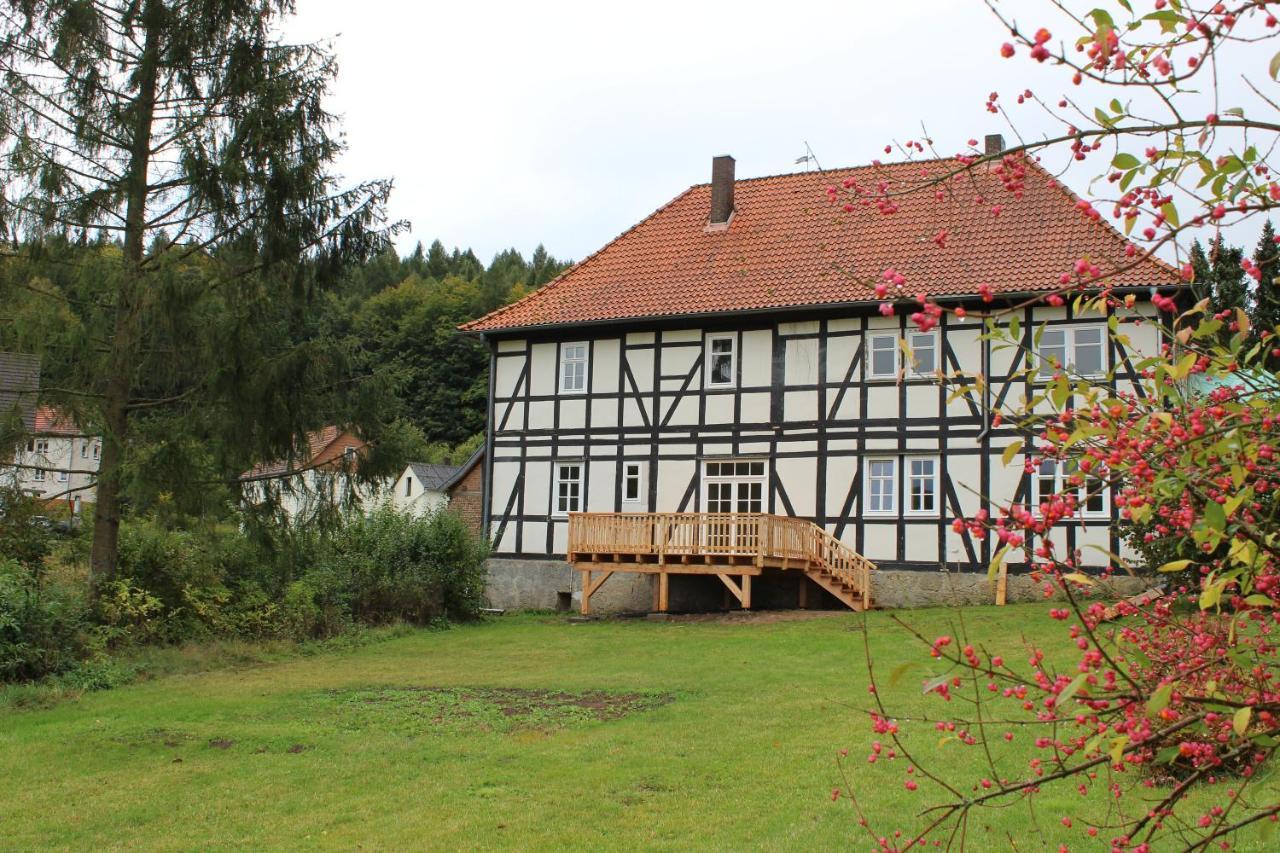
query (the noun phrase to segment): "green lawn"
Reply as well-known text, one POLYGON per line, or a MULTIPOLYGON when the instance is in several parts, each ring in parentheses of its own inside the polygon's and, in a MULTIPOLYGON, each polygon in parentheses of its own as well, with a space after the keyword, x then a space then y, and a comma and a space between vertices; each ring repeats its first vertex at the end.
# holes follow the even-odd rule
MULTIPOLYGON (((417 632, 356 649, 252 667, 165 678, 95 694, 45 710, 0 712, 0 848, 206 848, 212 846, 360 848, 809 848, 866 847, 847 802, 832 803, 830 790, 841 785, 834 756, 847 746, 853 781, 866 805, 886 826, 921 809, 927 795, 902 788, 902 764, 867 766, 866 677, 857 615, 841 614, 805 620, 756 623, 611 621, 577 624, 552 616, 507 617, 441 632, 417 632)), ((1023 850, 1087 839, 1056 824, 1054 802, 1080 807, 1079 795, 1042 799, 1044 837, 1036 834, 1022 808, 983 814, 970 834, 1006 848, 1012 832, 1023 850)), ((1043 605, 964 610, 965 624, 991 648, 1018 654, 1022 634, 1058 634, 1043 605)), ((867 616, 882 673, 907 660, 928 661, 883 612, 867 616)), ((920 709, 924 667, 901 678, 890 700, 900 709, 920 709)), ((941 762, 970 761, 977 755, 923 733, 913 741, 941 762)), ((908 617, 928 635, 948 630, 957 610, 914 610, 908 617)))

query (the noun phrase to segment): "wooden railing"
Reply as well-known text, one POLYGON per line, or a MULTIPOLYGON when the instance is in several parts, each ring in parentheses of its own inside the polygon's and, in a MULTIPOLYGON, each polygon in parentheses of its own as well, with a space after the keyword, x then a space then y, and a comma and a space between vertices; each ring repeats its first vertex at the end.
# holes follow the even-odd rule
POLYGON ((823 569, 869 600, 874 564, 809 520, 763 513, 571 513, 569 521, 568 542, 569 560, 593 559, 594 555, 625 555, 634 558, 646 558, 660 564, 693 556, 742 558, 751 556, 759 566, 767 558, 800 569, 823 569))

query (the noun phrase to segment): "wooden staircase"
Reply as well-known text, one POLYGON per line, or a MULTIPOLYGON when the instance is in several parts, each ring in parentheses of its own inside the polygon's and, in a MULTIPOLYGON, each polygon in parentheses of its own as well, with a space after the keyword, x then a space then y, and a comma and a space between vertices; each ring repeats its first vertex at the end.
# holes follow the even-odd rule
POLYGON ((668 575, 673 574, 717 574, 745 610, 751 608, 751 579, 767 568, 800 571, 855 612, 868 609, 872 603, 871 574, 876 568, 870 561, 809 520, 762 513, 572 513, 569 520, 568 561, 583 574, 583 613, 589 612, 590 596, 616 571, 657 574, 654 610, 666 611, 668 575))
POLYGON ((815 541, 810 565, 805 568, 806 575, 816 583, 854 611, 863 611, 871 607, 871 573, 875 567, 871 562, 811 522, 806 522, 815 541))

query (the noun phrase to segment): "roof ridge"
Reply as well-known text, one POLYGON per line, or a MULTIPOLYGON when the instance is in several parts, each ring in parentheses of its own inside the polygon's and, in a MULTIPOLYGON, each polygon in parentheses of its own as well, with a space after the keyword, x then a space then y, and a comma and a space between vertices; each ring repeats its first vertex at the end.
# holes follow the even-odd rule
MULTIPOLYGON (((866 164, 834 167, 812 171, 784 172, 745 178, 735 178, 735 184, 793 177, 811 176, 867 169, 901 167, 906 166, 941 163, 949 161, 958 161, 962 155, 952 155, 912 160, 899 160, 888 162, 875 160, 866 164)), ((712 186, 711 182, 703 182, 691 185, 690 189, 712 186)))
POLYGON ((694 190, 699 184, 684 190, 599 248, 565 270, 539 289, 517 301, 510 303, 495 310, 458 326, 460 330, 469 331, 475 326, 485 321, 496 317, 520 305, 533 303, 535 297, 545 296, 552 288, 567 278, 570 274, 584 267, 612 246, 657 216, 694 190))

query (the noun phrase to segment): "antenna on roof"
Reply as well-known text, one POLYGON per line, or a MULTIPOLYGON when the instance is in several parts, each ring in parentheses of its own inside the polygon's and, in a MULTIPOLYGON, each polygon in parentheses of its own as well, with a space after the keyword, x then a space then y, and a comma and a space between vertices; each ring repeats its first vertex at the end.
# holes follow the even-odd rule
POLYGON ((804 142, 806 154, 794 160, 796 165, 805 164, 810 166, 818 171, 823 171, 823 170, 815 154, 807 141, 804 142))

